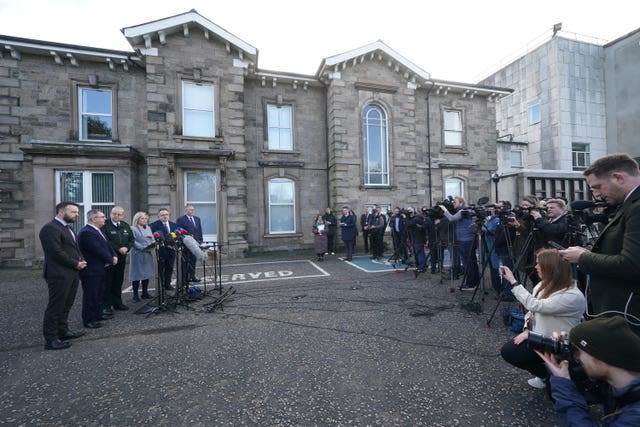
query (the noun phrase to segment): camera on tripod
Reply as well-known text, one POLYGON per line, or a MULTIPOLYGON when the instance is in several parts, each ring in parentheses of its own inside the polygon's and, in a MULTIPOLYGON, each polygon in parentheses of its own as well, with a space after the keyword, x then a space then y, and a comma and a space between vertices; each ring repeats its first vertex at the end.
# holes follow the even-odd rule
POLYGON ((572 359, 573 351, 569 340, 569 336, 567 335, 557 338, 543 336, 543 335, 534 333, 530 331, 527 338, 528 347, 533 350, 537 350, 544 353, 549 353, 554 355, 561 360, 568 360, 572 359))

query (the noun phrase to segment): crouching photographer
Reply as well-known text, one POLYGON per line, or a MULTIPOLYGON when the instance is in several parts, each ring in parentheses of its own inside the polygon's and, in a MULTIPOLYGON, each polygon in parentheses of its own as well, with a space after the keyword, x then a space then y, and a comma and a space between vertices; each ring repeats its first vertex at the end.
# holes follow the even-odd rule
MULTIPOLYGON (((605 425, 620 426, 640 426, 640 337, 633 333, 624 318, 617 316, 592 320, 580 324, 571 329, 569 336, 569 344, 575 349, 574 358, 578 360, 589 378, 603 380, 606 384, 604 392, 606 398, 604 410, 606 415, 602 420, 605 425)), ((556 410, 562 419, 563 425, 588 426, 595 425, 589 414, 589 404, 571 379, 569 371, 569 362, 563 358, 559 361, 553 353, 543 353, 535 351, 543 359, 551 374, 550 380, 552 397, 555 401, 556 410)))
POLYGON ((511 270, 505 266, 501 267, 501 276, 512 286, 511 291, 517 300, 528 310, 525 319, 523 331, 511 340, 504 344, 501 350, 501 354, 504 360, 514 366, 527 371, 535 376, 527 381, 530 386, 537 388, 546 388, 545 382, 549 375, 542 361, 530 347, 528 341, 530 332, 549 337, 554 331, 569 330, 581 321, 586 307, 586 299, 574 283, 571 264, 561 258, 556 249, 542 249, 537 252, 535 268, 541 280, 533 289, 532 294, 522 285, 518 283, 511 270))

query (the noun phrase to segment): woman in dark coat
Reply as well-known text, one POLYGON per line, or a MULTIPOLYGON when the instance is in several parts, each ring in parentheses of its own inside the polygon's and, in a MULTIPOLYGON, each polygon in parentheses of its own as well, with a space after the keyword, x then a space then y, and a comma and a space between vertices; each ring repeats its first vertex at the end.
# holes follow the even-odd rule
POLYGON ((327 251, 328 242, 327 237, 327 227, 325 223, 324 219, 322 215, 318 214, 315 218, 313 223, 312 230, 314 234, 314 246, 315 252, 317 256, 317 261, 324 261, 324 255, 327 251))
POLYGON ((356 226, 356 219, 355 215, 351 215, 348 207, 343 207, 342 211, 342 215, 340 219, 339 225, 341 229, 341 236, 345 246, 346 254, 345 261, 352 261, 353 252, 355 239, 357 231, 356 226))

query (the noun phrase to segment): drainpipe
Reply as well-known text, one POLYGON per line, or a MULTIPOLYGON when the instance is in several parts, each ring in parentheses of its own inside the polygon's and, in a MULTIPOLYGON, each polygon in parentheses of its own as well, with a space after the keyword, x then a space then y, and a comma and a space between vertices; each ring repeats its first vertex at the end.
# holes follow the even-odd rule
POLYGON ((433 201, 432 192, 432 167, 431 150, 430 127, 430 93, 434 86, 435 86, 435 82, 431 82, 431 85, 427 91, 426 97, 427 109, 427 132, 428 164, 428 175, 429 183, 428 187, 429 201, 429 206, 432 206, 433 201))
POLYGON ((328 92, 329 88, 327 84, 321 81, 324 87, 323 96, 324 109, 325 115, 324 119, 325 131, 325 144, 327 149, 326 154, 326 164, 327 194, 327 203, 325 207, 331 207, 331 191, 330 187, 331 183, 330 178, 330 146, 329 135, 328 112, 328 92))

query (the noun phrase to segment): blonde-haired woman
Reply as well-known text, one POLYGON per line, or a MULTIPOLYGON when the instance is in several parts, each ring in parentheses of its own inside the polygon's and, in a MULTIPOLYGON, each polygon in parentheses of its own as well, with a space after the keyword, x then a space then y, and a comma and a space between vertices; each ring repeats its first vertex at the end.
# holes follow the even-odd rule
POLYGON ((133 218, 131 227, 135 240, 130 256, 129 277, 132 283, 133 295, 133 302, 140 302, 138 291, 141 284, 142 291, 141 298, 146 299, 152 298, 148 291, 149 280, 156 277, 156 267, 154 262, 153 249, 154 240, 153 233, 148 223, 149 217, 145 212, 137 212, 133 218))
POLYGON ((517 282, 511 270, 507 267, 501 267, 504 280, 508 281, 513 287, 511 291, 516 298, 528 311, 525 317, 524 331, 502 346, 501 353, 503 359, 514 366, 528 371, 534 375, 528 382, 532 387, 545 388, 545 381, 549 375, 544 363, 533 350, 526 345, 530 331, 550 338, 553 332, 569 331, 582 320, 586 307, 586 299, 576 285, 572 275, 572 268, 570 263, 562 259, 556 249, 541 249, 536 254, 536 260, 535 269, 541 280, 533 289, 532 294, 523 286, 517 282))

